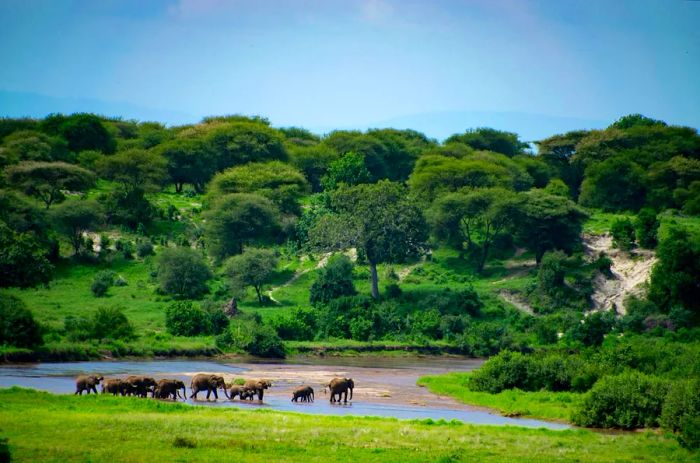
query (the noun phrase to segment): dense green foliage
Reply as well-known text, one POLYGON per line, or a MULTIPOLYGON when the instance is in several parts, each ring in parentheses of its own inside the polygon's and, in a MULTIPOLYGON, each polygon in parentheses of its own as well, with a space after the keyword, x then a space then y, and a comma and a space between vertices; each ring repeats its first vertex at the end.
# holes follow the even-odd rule
POLYGON ((168 306, 166 310, 165 326, 168 332, 174 335, 181 336, 193 336, 213 334, 217 335, 227 329, 228 325, 228 320, 219 307, 200 307, 195 305, 190 301, 178 301, 168 306))
POLYGON ((207 281, 212 277, 212 273, 202 255, 197 251, 190 248, 178 247, 163 250, 158 259, 158 277, 160 284, 160 289, 165 293, 184 298, 197 298, 208 291, 207 281))
POLYGON ((263 304, 263 285, 268 282, 277 265, 277 259, 273 251, 264 249, 250 248, 245 250, 242 254, 232 257, 226 261, 226 272, 231 279, 234 288, 241 289, 250 286, 254 288, 259 303, 263 304))
POLYGON ((356 294, 356 292, 352 278, 353 274, 353 266, 352 261, 346 256, 341 254, 337 254, 330 257, 327 263, 319 272, 316 280, 311 287, 309 299, 311 304, 315 306, 324 305, 334 299, 344 296, 351 296, 356 294))
POLYGON ((15 297, 0 294, 0 345, 8 345, 17 347, 32 348, 42 344, 41 328, 32 315, 21 300, 15 297))

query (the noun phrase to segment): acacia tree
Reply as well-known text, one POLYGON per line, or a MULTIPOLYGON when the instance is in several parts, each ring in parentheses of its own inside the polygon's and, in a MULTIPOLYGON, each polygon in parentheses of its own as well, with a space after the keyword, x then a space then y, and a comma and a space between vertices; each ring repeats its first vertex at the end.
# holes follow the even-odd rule
POLYGON ((272 240, 281 232, 280 215, 279 210, 271 200, 255 194, 236 193, 227 195, 215 202, 211 209, 204 214, 205 222, 205 234, 206 244, 210 254, 215 258, 220 259, 243 252, 243 246, 253 242, 263 242, 272 240))
POLYGON ((94 228, 102 221, 103 217, 100 204, 92 200, 85 200, 83 201, 73 201, 64 203, 53 209, 52 214, 53 219, 58 229, 67 236, 73 247, 76 255, 79 254, 84 244, 83 234, 87 231, 94 228))
POLYGON ((370 268, 372 283, 371 295, 374 299, 379 298, 377 265, 381 263, 391 263, 400 262, 409 257, 418 255, 424 250, 427 237, 427 225, 420 209, 407 196, 407 190, 401 184, 384 180, 374 184, 363 184, 352 187, 342 186, 334 192, 331 198, 332 213, 322 217, 309 233, 313 243, 319 248, 340 250, 355 247, 366 256, 370 268))
POLYGON ((187 247, 166 248, 158 258, 158 278, 162 292, 184 298, 196 298, 208 292, 207 281, 212 277, 212 273, 202 255, 195 250, 187 247))
POLYGON ((478 250, 477 265, 477 272, 483 271, 494 238, 512 224, 515 217, 516 201, 516 195, 510 191, 495 188, 448 194, 436 200, 430 214, 430 220, 435 236, 446 241, 452 246, 459 250, 462 258, 465 245, 467 251, 474 249, 478 250))
POLYGON ((45 205, 47 209, 53 204, 62 201, 65 197, 62 191, 84 191, 95 184, 95 175, 91 172, 78 166, 62 162, 35 162, 29 161, 8 167, 6 171, 9 184, 29 195, 40 199, 45 205))
POLYGON ((587 214, 569 199, 549 194, 541 190, 533 190, 528 192, 520 193, 515 217, 515 226, 517 239, 526 247, 535 253, 536 262, 539 264, 545 252, 554 249, 570 251, 579 243, 582 226, 587 214))
POLYGON ((277 265, 277 259, 273 251, 267 249, 249 248, 239 255, 231 257, 227 262, 226 267, 226 272, 232 280, 234 287, 241 288, 248 286, 252 286, 256 293, 259 304, 263 304, 263 295, 262 293, 263 285, 268 282, 274 271, 277 265))
POLYGON ((157 150, 167 161, 167 169, 170 179, 175 185, 176 192, 181 192, 184 184, 191 184, 197 192, 202 192, 206 183, 210 180, 216 169, 216 159, 209 145, 200 139, 178 138, 167 142, 159 146, 157 150))

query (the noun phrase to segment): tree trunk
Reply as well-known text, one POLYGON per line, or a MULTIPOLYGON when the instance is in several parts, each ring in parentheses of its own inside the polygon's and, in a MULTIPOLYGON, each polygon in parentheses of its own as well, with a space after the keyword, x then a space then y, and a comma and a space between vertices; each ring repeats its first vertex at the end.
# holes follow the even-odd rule
POLYGON ((255 285, 254 286, 257 296, 258 300, 260 305, 262 306, 263 303, 261 290, 261 286, 255 285))
POLYGON ((376 300, 379 298, 378 281, 378 277, 376 263, 372 262, 369 262, 370 269, 371 275, 371 292, 372 298, 376 300))
POLYGON ((477 273, 482 273, 486 263, 488 255, 490 244, 487 240, 483 245, 482 250, 481 256, 479 262, 477 270, 477 273))

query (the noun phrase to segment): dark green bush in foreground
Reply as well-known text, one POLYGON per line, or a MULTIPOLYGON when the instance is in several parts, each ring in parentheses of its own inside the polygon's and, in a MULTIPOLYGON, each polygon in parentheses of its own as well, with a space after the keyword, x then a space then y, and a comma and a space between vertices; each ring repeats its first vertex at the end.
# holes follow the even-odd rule
POLYGON ((10 463, 11 461, 11 454, 9 449, 8 440, 5 438, 0 438, 0 463, 10 463))
POLYGON ((32 314, 25 306, 21 300, 13 296, 0 294, 0 345, 9 345, 18 347, 31 348, 35 347, 43 343, 41 329, 40 325, 36 322, 32 314))
POLYGON ((700 447, 700 380, 696 379, 684 380, 674 382, 671 386, 665 400, 661 416, 659 422, 663 428, 679 433, 679 441, 688 448, 696 448, 700 447))
POLYGON ((618 375, 604 377, 596 383, 586 396, 578 412, 573 415, 574 424, 591 427, 634 429, 638 428, 658 426, 663 405, 669 386, 666 380, 636 372, 628 372, 618 375))

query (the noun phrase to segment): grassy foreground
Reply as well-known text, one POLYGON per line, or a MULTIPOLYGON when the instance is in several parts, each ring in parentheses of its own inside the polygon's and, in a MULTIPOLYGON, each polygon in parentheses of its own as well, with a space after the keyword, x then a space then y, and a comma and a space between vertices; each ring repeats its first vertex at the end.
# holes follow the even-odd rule
POLYGON ((450 396, 467 404, 488 407, 497 410, 505 415, 513 415, 564 421, 570 421, 571 412, 576 408, 583 395, 578 393, 568 392, 554 392, 548 391, 528 392, 517 390, 506 390, 496 394, 468 390, 467 384, 471 373, 449 373, 444 375, 426 376, 419 378, 418 384, 426 387, 433 393, 450 396))
POLYGON ((612 461, 694 461, 697 455, 684 450, 672 439, 651 433, 600 434, 585 430, 557 431, 425 421, 400 421, 395 419, 317 416, 259 410, 216 409, 158 402, 151 400, 97 396, 62 396, 22 389, 0 390, 0 435, 8 437, 14 461, 149 461, 237 461, 241 462, 276 461, 402 461, 577 461, 607 462, 612 461))

